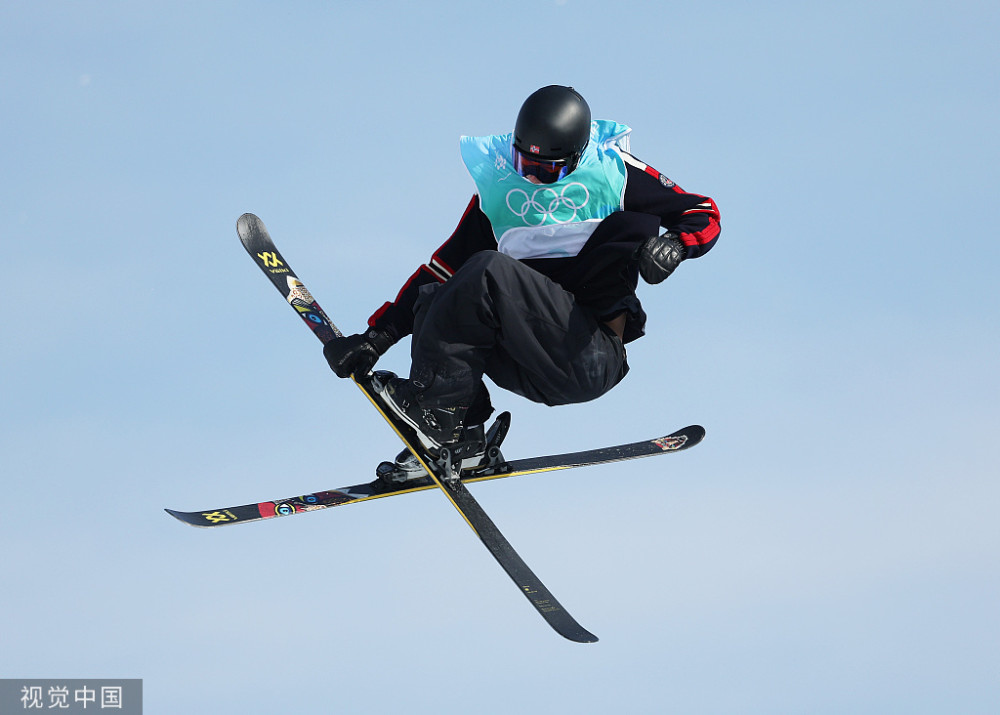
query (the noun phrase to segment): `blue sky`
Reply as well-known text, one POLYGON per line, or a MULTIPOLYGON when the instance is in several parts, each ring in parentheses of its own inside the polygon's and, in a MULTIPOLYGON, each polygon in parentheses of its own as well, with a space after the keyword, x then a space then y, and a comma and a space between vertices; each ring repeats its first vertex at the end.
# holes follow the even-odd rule
MULTIPOLYGON (((1000 705, 1000 537, 996 445, 1000 416, 997 190, 1000 10, 992 3, 593 2, 425 3, 13 2, 0 5, 0 236, 5 274, 0 286, 0 470, 7 507, 0 519, 0 678, 144 678, 146 712, 452 712, 477 711, 771 713, 995 712, 1000 705), (353 333, 452 230, 473 191, 458 154, 459 135, 508 132, 524 96, 550 82, 576 85, 598 116, 633 126, 633 152, 689 190, 713 196, 724 215, 719 246, 641 296, 650 318, 647 337, 630 346, 631 375, 599 402, 551 410, 498 392, 494 402, 515 415, 508 456, 566 451, 656 436, 695 422, 709 431, 699 448, 670 458, 481 484, 473 492, 528 563, 600 644, 577 647, 550 633, 443 497, 432 492, 211 532, 183 527, 161 511, 245 503, 358 483, 399 445, 352 385, 331 377, 318 347, 239 247, 234 222, 246 210, 261 216, 292 266, 340 328, 353 333)), ((399 346, 381 364, 404 372, 407 350, 399 346)))

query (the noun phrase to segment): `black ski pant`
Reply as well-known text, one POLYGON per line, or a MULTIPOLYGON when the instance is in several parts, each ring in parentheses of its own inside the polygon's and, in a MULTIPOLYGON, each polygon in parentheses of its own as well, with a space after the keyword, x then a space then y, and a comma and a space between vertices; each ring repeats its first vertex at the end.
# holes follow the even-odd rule
POLYGON ((547 277, 515 259, 495 251, 482 251, 469 258, 446 283, 423 286, 414 308, 415 318, 411 349, 412 363, 410 377, 421 394, 420 399, 424 405, 443 407, 470 407, 465 423, 474 425, 485 420, 493 410, 482 377, 486 375, 497 385, 536 402, 553 406, 594 400, 615 386, 629 370, 622 340, 589 310, 577 304, 573 295, 547 277))

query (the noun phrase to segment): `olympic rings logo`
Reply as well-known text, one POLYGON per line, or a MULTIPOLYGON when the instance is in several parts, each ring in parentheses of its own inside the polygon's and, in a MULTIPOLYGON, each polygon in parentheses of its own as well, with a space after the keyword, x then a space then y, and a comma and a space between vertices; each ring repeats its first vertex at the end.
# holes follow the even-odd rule
POLYGON ((521 189, 513 189, 506 194, 506 202, 508 209, 528 226, 542 226, 550 217, 554 223, 561 224, 572 222, 577 218, 577 212, 588 204, 590 197, 587 187, 578 181, 565 186, 559 193, 548 187, 540 187, 530 194, 521 189), (561 220, 554 215, 562 208, 572 211, 572 215, 561 220), (574 191, 574 195, 566 195, 577 186, 583 193, 581 198, 578 191, 574 191), (577 201, 578 196, 583 201, 577 201))

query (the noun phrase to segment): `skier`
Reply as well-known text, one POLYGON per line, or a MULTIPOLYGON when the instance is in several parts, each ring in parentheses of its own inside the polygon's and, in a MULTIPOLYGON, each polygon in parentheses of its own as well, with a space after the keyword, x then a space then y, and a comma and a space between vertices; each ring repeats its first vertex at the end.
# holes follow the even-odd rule
POLYGON ((323 354, 337 376, 365 375, 394 343, 412 333, 410 378, 388 378, 382 393, 386 408, 415 428, 425 449, 435 456, 446 445, 455 454, 483 449, 483 425, 493 410, 483 375, 502 388, 549 406, 594 400, 615 386, 629 372, 624 345, 644 334, 646 316, 635 293, 639 275, 649 284, 661 283, 685 260, 706 254, 720 234, 719 211, 711 198, 682 191, 673 181, 629 154, 629 127, 613 121, 593 120, 586 100, 571 87, 552 85, 537 90, 523 103, 511 135, 460 138, 463 159, 477 189, 455 231, 407 281, 393 301, 386 303, 369 318, 367 331, 327 342, 323 354))

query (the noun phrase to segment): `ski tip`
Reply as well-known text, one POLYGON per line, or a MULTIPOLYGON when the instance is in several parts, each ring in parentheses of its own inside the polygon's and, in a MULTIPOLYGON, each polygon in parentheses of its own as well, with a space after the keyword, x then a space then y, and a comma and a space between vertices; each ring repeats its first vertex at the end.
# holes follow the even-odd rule
POLYGON ((599 638, 576 622, 572 620, 572 623, 568 625, 557 626, 552 624, 557 633, 568 640, 577 643, 594 643, 599 642, 599 638))
POLYGON ((697 425, 692 425, 665 436, 652 441, 655 444, 661 449, 668 452, 685 450, 701 443, 706 434, 704 427, 697 425))
POLYGON ((260 219, 252 213, 247 212, 241 215, 237 221, 237 230, 242 234, 251 224, 260 223, 260 219))
POLYGON ((177 511, 165 508, 165 512, 179 521, 195 527, 206 526, 191 519, 195 515, 185 512, 177 511))
POLYGON ((701 442, 706 435, 706 431, 704 427, 700 425, 690 425, 672 434, 667 436, 667 438, 678 437, 686 437, 686 446, 692 446, 701 442))

